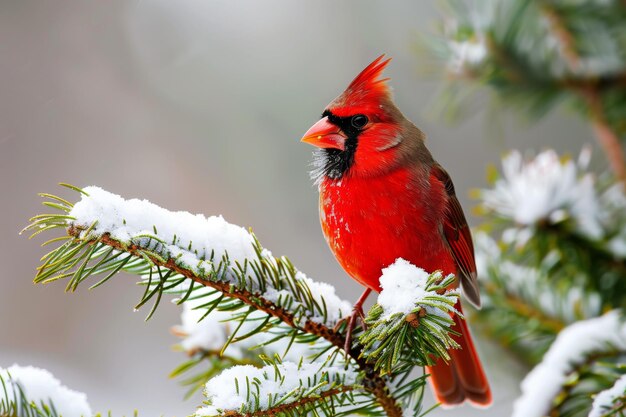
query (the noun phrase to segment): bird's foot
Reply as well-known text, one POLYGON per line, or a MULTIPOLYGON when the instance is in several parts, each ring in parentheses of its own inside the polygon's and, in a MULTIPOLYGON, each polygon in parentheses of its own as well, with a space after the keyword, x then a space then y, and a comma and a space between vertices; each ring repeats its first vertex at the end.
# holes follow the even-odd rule
POLYGON ((350 320, 348 322, 345 340, 344 345, 344 350, 346 354, 350 351, 352 344, 352 334, 356 326, 358 320, 360 319, 362 326, 363 330, 367 330, 367 324, 366 324, 363 310, 362 305, 355 305, 353 309, 352 314, 346 319, 350 320))
POLYGON ((361 319, 362 326, 365 331, 368 328, 365 322, 365 318, 363 310, 363 305, 371 291, 371 289, 367 288, 355 304, 353 308, 352 313, 350 316, 343 319, 335 326, 335 329, 339 329, 344 322, 348 320, 346 335, 344 345, 344 350, 346 355, 350 352, 352 344, 352 333, 356 325, 358 319, 361 319))

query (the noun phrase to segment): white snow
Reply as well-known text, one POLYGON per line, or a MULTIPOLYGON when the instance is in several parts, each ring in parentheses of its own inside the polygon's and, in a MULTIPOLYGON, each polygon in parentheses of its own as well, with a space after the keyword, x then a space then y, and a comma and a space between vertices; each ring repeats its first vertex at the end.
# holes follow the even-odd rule
POLYGON ((603 230, 600 220, 601 215, 593 175, 581 173, 581 167, 571 160, 561 160, 554 150, 546 150, 529 161, 525 161, 519 151, 513 151, 502 159, 503 177, 497 180, 493 189, 483 190, 482 195, 485 206, 504 217, 510 218, 520 225, 531 226, 543 221, 557 223, 569 218, 573 219, 579 231, 586 236, 596 239, 603 235, 603 230))
MULTIPOLYGON (((308 277, 302 271, 296 271, 295 280, 301 282, 309 288, 311 296, 319 306, 326 305, 327 312, 326 323, 335 323, 341 318, 349 316, 352 310, 352 305, 347 301, 340 299, 336 294, 336 289, 330 284, 321 282, 317 282, 308 277)), ((282 293, 283 297, 286 290, 277 291, 269 291, 264 294, 266 299, 273 302, 277 302, 282 293)), ((313 321, 319 323, 324 323, 324 317, 318 312, 308 317, 313 321)))
POLYGON ((482 190, 481 195, 484 207, 491 210, 500 216, 512 220, 516 225, 503 231, 502 242, 522 247, 534 236, 536 225, 545 222, 556 224, 566 221, 571 221, 575 231, 589 239, 597 242, 617 258, 626 258, 626 195, 623 184, 617 183, 607 187, 591 173, 586 171, 590 158, 590 149, 584 147, 576 161, 561 158, 552 150, 544 151, 531 160, 525 161, 518 151, 513 151, 502 159, 503 177, 497 180, 492 189, 482 190))
MULTIPOLYGON (((306 391, 312 386, 320 382, 323 374, 327 374, 330 383, 342 381, 343 385, 350 385, 355 383, 358 374, 342 367, 316 363, 299 365, 291 362, 284 362, 275 366, 281 375, 276 374, 274 366, 268 365, 260 369, 250 365, 232 367, 226 370, 206 383, 204 392, 210 405, 197 410, 195 416, 215 416, 226 410, 239 410, 243 405, 256 410, 255 400, 252 396, 247 397, 247 379, 250 383, 251 391, 258 394, 258 409, 267 409, 269 405, 269 395, 279 398, 289 393, 295 393, 300 390, 306 391)), ((307 395, 318 394, 327 389, 329 385, 325 385, 313 391, 307 395)), ((293 402, 288 399, 285 403, 293 402)))
POLYGON ((559 392, 571 372, 590 355, 611 348, 626 350, 626 323, 620 321, 619 311, 612 311, 600 317, 574 323, 561 331, 542 360, 526 377, 521 384, 522 395, 514 404, 513 417, 541 417, 546 415, 555 397, 559 392))
POLYGON ((83 195, 81 201, 75 204, 69 215, 75 217, 74 225, 85 228, 97 223, 90 233, 98 236, 108 232, 113 239, 123 242, 132 242, 178 258, 181 263, 197 273, 200 267, 210 269, 210 263, 202 261, 209 259, 213 250, 215 262, 219 262, 227 251, 230 261, 243 263, 245 259, 256 258, 252 237, 248 231, 241 227, 228 223, 220 216, 205 217, 201 214, 193 214, 183 211, 173 212, 162 208, 146 200, 132 199, 126 200, 118 195, 106 191, 98 187, 90 186, 83 189, 89 196, 83 195), (153 236, 162 242, 149 239, 153 236))
MULTIPOLYGON (((232 326, 235 324, 224 322, 231 318, 233 313, 214 310, 208 316, 201 320, 207 310, 203 309, 197 309, 193 302, 184 302, 181 317, 181 325, 174 328, 175 332, 183 338, 180 344, 183 349, 191 354, 199 350, 213 352, 221 350, 232 331, 232 326)), ((201 300, 201 303, 205 303, 210 300, 201 300)))
MULTIPOLYGON (((399 257, 393 264, 383 269, 380 281, 382 290, 378 297, 378 304, 384 309, 384 314, 381 319, 387 319, 396 314, 400 313, 404 315, 408 314, 415 310, 417 305, 422 304, 428 297, 439 294, 426 290, 429 273, 422 269, 399 257)), ((435 314, 440 314, 439 310, 429 306, 425 306, 428 313, 435 314)), ((435 272, 441 278, 443 278, 440 272, 435 272)))
MULTIPOLYGON (((93 416, 85 394, 70 389, 62 385, 60 381, 53 376, 49 371, 31 366, 20 366, 15 364, 5 369, 0 368, 0 376, 4 380, 7 391, 8 398, 12 399, 17 386, 21 387, 26 398, 40 406, 42 402, 47 405, 52 402, 56 410, 60 417, 83 417, 93 416)), ((4 393, 0 386, 0 398, 4 398, 4 393)))
POLYGON ((592 405, 592 409, 588 417, 603 417, 617 405, 622 405, 626 396, 626 375, 624 375, 618 379, 612 387, 599 393, 596 395, 592 405))
POLYGON ((483 38, 481 37, 476 40, 456 41, 449 41, 448 45, 451 55, 448 64, 450 70, 455 73, 460 74, 468 67, 472 68, 482 63, 485 59, 487 55, 487 49, 483 38))
MULTIPOLYGON (((73 225, 86 229, 96 222, 95 226, 89 231, 89 235, 96 237, 109 233, 111 237, 125 244, 133 243, 141 247, 155 252, 162 256, 175 259, 177 264, 190 270, 201 277, 205 277, 214 269, 210 259, 212 253, 215 265, 227 254, 233 269, 237 263, 243 265, 245 261, 258 261, 258 256, 253 245, 254 239, 246 229, 226 222, 221 216, 206 217, 201 214, 193 214, 183 211, 173 212, 162 208, 146 200, 131 199, 127 201, 118 195, 110 193, 98 187, 90 186, 82 190, 89 195, 82 195, 81 201, 75 204, 69 215, 74 217, 73 225)), ((351 311, 351 304, 339 298, 331 285, 314 281, 297 271, 295 278, 309 287, 312 296, 320 305, 325 304, 327 311, 325 324, 333 325, 342 317, 349 315, 351 311)), ((324 322, 323 313, 309 311, 305 314, 310 321, 324 322)), ((264 295, 268 300, 276 302, 281 292, 270 287, 264 295)), ((276 261, 269 250, 263 249, 261 256, 268 262, 276 266, 276 261)), ((189 340, 189 345, 209 343, 205 340, 189 340)), ((252 281, 247 289, 253 291, 258 290, 252 281)), ((225 278, 235 283, 234 273, 225 278)), ((82 231, 83 238, 88 231, 82 231)))
MULTIPOLYGON (((186 301, 182 304, 181 325, 173 327, 175 334, 182 337, 181 346, 190 356, 200 350, 216 353, 220 352, 228 338, 238 325, 238 321, 230 321, 234 312, 214 310, 200 321, 206 312, 206 308, 197 308, 210 301, 214 296, 209 296, 186 301)), ((276 337, 276 332, 260 331, 243 340, 231 343, 223 354, 234 359, 241 359, 251 355, 257 358, 260 353, 272 358, 278 354, 283 360, 297 362, 303 359, 307 359, 319 352, 319 349, 326 346, 325 342, 301 343, 296 342, 291 345, 289 351, 284 354, 291 338, 283 338, 251 351, 251 349, 267 342, 276 337)), ((262 323, 262 318, 266 317, 265 313, 257 311, 251 314, 239 330, 238 335, 248 334, 262 323)), ((279 328, 275 331, 287 330, 279 328)), ((322 356, 317 360, 323 360, 322 356)))

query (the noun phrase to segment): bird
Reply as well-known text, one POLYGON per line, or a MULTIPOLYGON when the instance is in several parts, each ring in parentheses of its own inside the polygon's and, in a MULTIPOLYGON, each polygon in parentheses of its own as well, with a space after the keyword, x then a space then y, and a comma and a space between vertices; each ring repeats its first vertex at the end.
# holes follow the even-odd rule
MULTIPOLYGON (((320 118, 304 135, 300 141, 315 146, 312 176, 319 189, 319 212, 323 234, 333 254, 346 273, 366 289, 355 305, 347 327, 346 352, 350 349, 352 331, 358 318, 363 319, 363 304, 371 292, 381 292, 379 280, 382 270, 401 258, 429 272, 440 271, 444 274, 455 274, 455 287, 460 286, 465 299, 479 309, 481 303, 471 233, 449 174, 433 157, 426 146, 426 135, 403 114, 393 101, 388 83, 389 79, 381 76, 391 59, 381 55, 365 68, 324 110, 320 118)), ((434 365, 426 367, 436 399, 444 406, 460 405, 466 401, 477 407, 486 407, 492 403, 491 390, 465 320, 454 314, 452 328, 458 335, 452 336, 461 349, 450 349, 450 360, 436 359, 434 365)), ((460 299, 455 308, 462 313, 460 299)))

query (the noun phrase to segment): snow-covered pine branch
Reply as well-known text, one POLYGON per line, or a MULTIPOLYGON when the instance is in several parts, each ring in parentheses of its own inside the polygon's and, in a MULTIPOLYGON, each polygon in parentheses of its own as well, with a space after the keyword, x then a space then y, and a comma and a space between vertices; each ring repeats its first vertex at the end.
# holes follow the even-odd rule
POLYGON ((620 1, 548 2, 531 2, 524 0, 501 0, 477 1, 449 1, 438 38, 428 40, 428 48, 439 61, 441 70, 446 70, 449 76, 438 107, 453 117, 476 108, 476 93, 481 85, 493 92, 494 102, 492 109, 507 107, 515 108, 535 118, 543 116, 552 108, 565 103, 591 124, 613 172, 619 180, 626 181, 626 163, 622 145, 626 127, 623 122, 626 111, 626 89, 623 81, 626 77, 626 38, 623 33, 626 4, 620 1))
POLYGON ((596 394, 592 405, 592 409, 588 417, 602 417, 617 416, 617 412, 621 411, 623 412, 626 408, 626 375, 622 375, 615 383, 612 387, 596 394))
POLYGON ((491 188, 479 191, 482 213, 488 217, 490 231, 494 232, 496 241, 484 233, 475 233, 477 265, 484 292, 484 307, 478 314, 479 322, 486 330, 529 362, 536 364, 561 328, 575 321, 595 317, 608 309, 626 306, 626 260, 624 248, 626 244, 626 198, 622 184, 593 174, 587 168, 590 157, 588 150, 583 150, 577 160, 559 157, 553 150, 547 150, 532 158, 525 158, 518 152, 512 152, 502 159, 502 175, 492 171, 491 188))
MULTIPOLYGON (((180 374, 204 365, 204 372, 191 378, 196 388, 207 381, 208 402, 220 404, 210 387, 211 381, 227 379, 231 370, 244 378, 264 366, 271 366, 275 371, 299 369, 308 371, 323 364, 327 369, 341 369, 348 373, 339 379, 327 372, 326 379, 304 382, 290 375, 287 384, 269 397, 254 397, 254 411, 248 402, 237 405, 237 411, 250 416, 261 410, 287 416, 303 403, 322 416, 353 412, 401 416, 404 408, 419 412, 425 377, 409 377, 414 369, 429 363, 432 355, 445 357, 445 347, 455 347, 448 334, 449 316, 458 294, 445 290, 454 277, 443 277, 436 272, 431 275, 400 261, 384 273, 409 282, 414 273, 413 288, 420 297, 409 300, 405 310, 385 315, 378 323, 373 317, 385 310, 384 295, 370 314, 371 326, 377 331, 375 344, 368 342, 366 349, 355 340, 349 352, 343 352, 345 322, 339 321, 350 313, 350 304, 337 297, 332 286, 309 279, 284 257, 274 257, 249 231, 228 223, 222 218, 167 211, 145 200, 127 200, 96 187, 81 189, 68 186, 81 194, 81 201, 75 204, 57 196, 41 194, 49 200, 43 204, 61 212, 34 216, 26 229, 36 235, 46 230, 65 229, 68 234, 43 243, 59 245, 43 257, 35 282, 46 283, 67 278, 67 290, 74 291, 82 282, 95 275, 105 275, 90 288, 102 285, 122 270, 140 276, 145 289, 136 309, 152 300, 151 317, 165 293, 174 294, 178 304, 185 304, 183 324, 174 331, 183 337, 182 346, 193 358, 174 372, 180 374), (409 355, 391 355, 381 363, 377 342, 385 346, 401 326, 403 334, 419 352, 409 355)), ((210 410, 231 415, 234 409, 226 411, 222 405, 209 404, 210 410)))
POLYGON ((208 309, 207 303, 215 302, 221 293, 214 291, 206 292, 201 290, 196 294, 182 303, 181 324, 172 328, 172 332, 181 338, 180 347, 190 358, 174 370, 170 376, 174 377, 179 376, 183 377, 182 383, 190 387, 189 395, 202 388, 209 379, 232 366, 249 365, 260 367, 265 365, 263 358, 279 358, 283 361, 298 363, 302 360, 312 362, 320 360, 329 350, 333 349, 333 345, 323 339, 312 339, 306 334, 295 334, 295 338, 285 336, 293 333, 292 328, 281 322, 260 331, 253 331, 268 318, 264 312, 256 311, 249 315, 239 330, 239 335, 250 335, 225 346, 237 327, 237 315, 230 311, 221 311, 216 308, 207 315, 208 309))
MULTIPOLYGON (((586 170, 590 159, 590 150, 587 148, 582 151, 577 161, 567 158, 560 158, 554 150, 547 150, 540 153, 533 158, 525 160, 519 151, 512 151, 502 159, 502 176, 496 179, 491 189, 481 190, 480 197, 484 209, 516 225, 506 230, 503 237, 508 242, 523 246, 534 234, 535 229, 551 225, 555 226, 569 222, 568 227, 571 231, 591 241, 602 242, 608 241, 607 237, 613 235, 616 210, 604 203, 601 190, 594 175, 586 170)), ((612 253, 611 246, 620 247, 618 242, 609 243, 606 251, 612 253)), ((622 208, 626 208, 626 199, 622 198, 622 208)), ((612 198, 611 202, 619 204, 619 200, 612 198)), ((611 189, 613 194, 617 190, 611 189)))
POLYGON ((291 415, 307 415, 314 410, 319 414, 331 416, 338 416, 343 408, 351 413, 359 412, 354 406, 364 400, 357 393, 363 389, 357 383, 358 376, 353 370, 321 361, 312 363, 279 362, 268 360, 268 365, 259 368, 250 365, 238 366, 228 369, 206 383, 204 392, 209 405, 196 410, 195 417, 212 417, 226 414, 233 417, 263 415, 271 408, 276 414, 291 415))
POLYGON ((447 289, 455 280, 454 275, 443 276, 440 272, 429 273, 400 258, 393 264, 383 270, 380 280, 382 289, 377 302, 370 310, 366 318, 367 329, 360 338, 369 360, 376 360, 377 367, 391 373, 395 365, 405 366, 412 363, 431 364, 435 356, 449 360, 448 349, 458 348, 458 344, 450 337, 450 328, 453 324, 450 313, 461 315, 454 307, 460 294, 456 289, 447 289), (426 333, 433 337, 423 337, 426 333))
MULTIPOLYGON (((592 395, 611 387, 624 371, 621 365, 626 354, 626 323, 617 311, 612 311, 600 317, 578 322, 567 327, 558 336, 542 360, 526 377, 522 383, 522 396, 515 402, 513 417, 541 417, 547 415, 558 415, 565 410, 577 409, 588 412, 590 408, 592 395), (570 395, 573 389, 577 395, 570 395)), ((613 395, 607 393, 607 398, 613 395)))
POLYGON ((555 254, 545 256, 537 265, 530 265, 502 250, 503 245, 497 242, 484 232, 476 232, 474 236, 477 268, 483 291, 483 304, 481 310, 476 312, 478 326, 531 364, 539 361, 558 333, 566 326, 580 320, 596 317, 601 314, 603 302, 599 293, 579 285, 554 285, 558 280, 552 278, 551 269, 554 265, 555 254))
POLYGON ((93 415, 85 394, 74 391, 66 387, 48 371, 43 369, 27 366, 13 365, 5 369, 0 368, 0 416, 33 417, 89 417, 93 415))

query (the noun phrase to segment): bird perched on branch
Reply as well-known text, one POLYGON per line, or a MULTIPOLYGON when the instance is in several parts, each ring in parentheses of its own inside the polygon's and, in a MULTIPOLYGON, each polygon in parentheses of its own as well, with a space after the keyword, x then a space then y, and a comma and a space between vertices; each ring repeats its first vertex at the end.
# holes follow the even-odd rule
MULTIPOLYGON (((366 289, 356 304, 349 320, 346 341, 349 349, 351 342, 351 333, 358 318, 363 318, 362 304, 372 290, 380 293, 381 270, 402 258, 427 271, 441 270, 445 274, 455 274, 467 300, 479 308, 480 302, 471 234, 449 175, 433 158, 425 144, 425 134, 406 118, 392 101, 386 78, 379 78, 389 61, 380 56, 360 73, 342 94, 333 100, 322 113, 321 119, 306 132, 301 141, 317 146, 314 176, 319 186, 320 219, 324 235, 333 253, 345 271, 366 289)), ((453 330, 459 333, 454 339, 462 348, 450 350, 451 360, 447 363, 440 359, 428 369, 436 397, 443 405, 456 405, 468 400, 475 405, 486 406, 492 402, 490 388, 465 321, 455 315, 453 330)), ((460 303, 455 307, 462 312, 460 303)))

